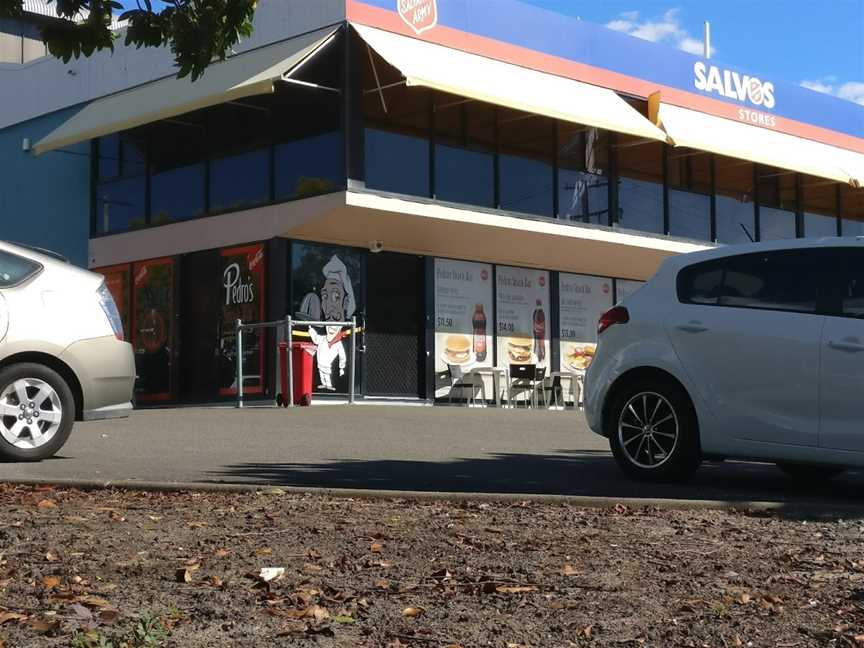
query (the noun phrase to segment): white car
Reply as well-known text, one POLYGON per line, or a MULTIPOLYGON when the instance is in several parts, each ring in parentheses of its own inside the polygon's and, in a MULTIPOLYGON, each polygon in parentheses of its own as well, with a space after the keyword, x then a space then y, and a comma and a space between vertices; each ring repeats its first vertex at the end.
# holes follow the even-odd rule
POLYGON ((699 466, 702 459, 737 458, 773 462, 794 478, 827 479, 852 466, 864 466, 864 238, 832 238, 752 244, 724 247, 668 258, 648 283, 601 317, 598 350, 586 376, 585 407, 590 429, 608 438, 613 454, 623 470, 636 478, 669 479, 685 477, 699 466))
POLYGON ((0 242, 0 459, 30 461, 51 457, 66 443, 74 421, 129 416, 135 378, 135 366, 131 345, 123 341, 123 327, 116 305, 101 276, 75 267, 50 253, 0 242))

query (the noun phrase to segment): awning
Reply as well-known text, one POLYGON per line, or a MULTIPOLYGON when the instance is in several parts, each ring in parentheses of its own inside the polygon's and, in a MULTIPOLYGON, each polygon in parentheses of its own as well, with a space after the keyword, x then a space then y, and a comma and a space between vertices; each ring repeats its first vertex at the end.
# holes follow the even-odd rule
POLYGON ((274 92, 274 81, 285 76, 330 42, 339 28, 329 27, 280 43, 233 56, 223 62, 214 64, 194 84, 189 78, 179 79, 173 76, 152 82, 93 101, 52 132, 35 144, 33 148, 36 155, 62 147, 240 98, 274 92))
POLYGON ((612 90, 537 71, 377 29, 352 23, 357 32, 373 50, 404 75, 408 86, 423 86, 469 98, 566 121, 615 131, 653 140, 666 141, 666 135, 612 90))
POLYGON ((649 103, 652 113, 656 113, 656 120, 667 132, 675 146, 681 146, 714 153, 730 157, 837 181, 855 186, 864 181, 858 174, 864 171, 864 157, 851 151, 768 129, 715 116, 657 101, 654 95, 649 103))

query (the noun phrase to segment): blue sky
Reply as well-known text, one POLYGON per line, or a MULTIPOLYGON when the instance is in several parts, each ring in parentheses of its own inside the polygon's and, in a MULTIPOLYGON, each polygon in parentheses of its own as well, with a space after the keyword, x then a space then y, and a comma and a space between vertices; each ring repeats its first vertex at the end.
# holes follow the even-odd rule
POLYGON ((596 0, 589 2, 574 0, 522 0, 532 4, 618 29, 634 35, 700 54, 703 50, 703 23, 707 19, 711 24, 713 58, 768 77, 797 83, 864 104, 864 0, 596 0))
MULTIPOLYGON (((528 3, 604 25, 677 48, 702 53, 703 21, 711 21, 713 58, 768 77, 797 83, 864 104, 864 0, 591 0, 522 0, 528 3)), ((125 6, 134 6, 134 1, 124 0, 125 6)))

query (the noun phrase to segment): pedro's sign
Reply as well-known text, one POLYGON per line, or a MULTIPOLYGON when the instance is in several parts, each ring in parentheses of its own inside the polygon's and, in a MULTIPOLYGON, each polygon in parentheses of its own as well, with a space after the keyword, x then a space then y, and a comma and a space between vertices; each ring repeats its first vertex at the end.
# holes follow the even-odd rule
POLYGON ((398 12, 403 21, 418 35, 435 27, 438 21, 438 13, 437 0, 396 0, 397 4, 398 12))

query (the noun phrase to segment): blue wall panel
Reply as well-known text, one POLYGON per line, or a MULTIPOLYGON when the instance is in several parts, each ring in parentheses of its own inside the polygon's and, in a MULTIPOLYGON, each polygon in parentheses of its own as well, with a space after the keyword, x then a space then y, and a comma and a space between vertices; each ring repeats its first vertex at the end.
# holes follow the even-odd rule
POLYGON ((22 151, 22 140, 28 137, 32 145, 78 110, 74 108, 48 115, 0 130, 0 239, 34 245, 59 252, 78 265, 87 267, 90 211, 89 204, 90 170, 90 143, 84 143, 35 157, 32 153, 22 151))

